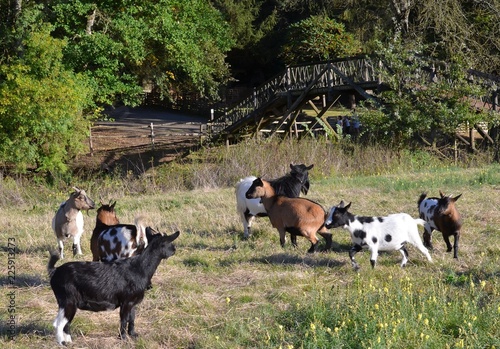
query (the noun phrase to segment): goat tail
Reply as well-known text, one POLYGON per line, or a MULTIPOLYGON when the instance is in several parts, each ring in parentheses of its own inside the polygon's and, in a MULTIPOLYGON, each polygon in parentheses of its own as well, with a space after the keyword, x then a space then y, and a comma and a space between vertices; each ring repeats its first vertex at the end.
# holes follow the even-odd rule
POLYGON ((423 192, 420 196, 417 202, 418 208, 420 208, 420 205, 422 202, 427 196, 427 192, 423 192))
POLYGON ((146 228, 145 219, 143 216, 139 216, 135 218, 135 225, 137 230, 136 239, 137 246, 143 245, 144 248, 146 248, 148 244, 148 241, 146 233, 146 228), (140 243, 142 239, 143 243, 140 243))
POLYGON ((60 257, 59 253, 56 251, 51 251, 50 254, 50 258, 47 266, 47 270, 50 277, 52 276, 55 271, 55 264, 59 261, 60 257))
POLYGON ((420 225, 425 227, 428 223, 423 219, 419 218, 416 218, 414 219, 417 225, 420 225))

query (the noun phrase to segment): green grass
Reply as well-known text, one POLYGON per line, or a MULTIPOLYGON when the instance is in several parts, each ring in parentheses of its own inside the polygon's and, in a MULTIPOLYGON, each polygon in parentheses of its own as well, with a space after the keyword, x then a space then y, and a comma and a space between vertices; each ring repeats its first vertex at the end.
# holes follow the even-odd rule
MULTIPOLYGON (((399 267, 401 255, 397 252, 380 254, 376 269, 371 270, 368 252, 358 254, 359 274, 352 269, 348 256, 350 241, 347 230, 333 229, 334 251, 308 255, 309 242, 299 236, 296 250, 288 242, 283 250, 279 245, 278 234, 265 218, 256 219, 250 239, 244 240, 241 225, 235 211, 234 189, 230 186, 200 185, 189 191, 175 184, 175 189, 159 191, 143 178, 132 181, 113 178, 98 178, 79 183, 93 199, 116 200, 117 214, 121 222, 131 223, 136 215, 143 214, 152 226, 167 234, 180 229, 176 255, 161 264, 152 281, 153 286, 137 309, 136 327, 141 337, 135 341, 118 341, 119 311, 100 313, 78 311, 72 326, 74 348, 496 348, 500 348, 500 168, 497 164, 468 168, 432 165, 427 169, 419 159, 401 158, 371 176, 360 165, 354 170, 338 171, 335 162, 349 163, 347 158, 338 158, 329 165, 312 157, 315 152, 310 149, 310 157, 299 158, 301 162, 317 164, 312 171, 311 189, 308 197, 328 207, 344 200, 352 203, 351 211, 356 214, 379 215, 403 211, 417 217, 417 198, 423 190, 434 196, 441 190, 447 194, 464 194, 456 204, 464 221, 458 261, 445 251, 445 245, 439 233, 434 234, 433 263, 428 263, 416 248, 409 247, 410 261, 405 269, 399 267)), ((48 250, 56 248, 56 240, 50 226, 52 217, 60 202, 66 199, 70 189, 55 190, 40 184, 3 178, 0 183, 0 225, 2 229, 2 247, 0 257, 4 272, 0 283, 3 304, 0 308, 2 334, 0 344, 1 348, 53 348, 56 344, 52 324, 57 312, 57 305, 49 285, 46 270, 48 250), (15 291, 16 334, 13 341, 8 339, 6 320, 9 316, 7 293, 15 291), (16 287, 8 285, 8 238, 15 238, 17 249, 15 261, 16 287)), ((235 178, 250 165, 260 169, 261 163, 243 164, 222 155, 219 170, 235 178)), ((84 254, 79 260, 90 260, 89 240, 95 221, 95 210, 85 215, 84 254)), ((279 160, 284 173, 289 159, 279 160)), ((69 252, 68 242, 66 262, 74 259, 69 252)), ((317 152, 334 151, 317 148, 317 152)), ((157 180, 158 186, 168 184, 157 180)), ((218 184, 219 180, 204 181, 218 184)))

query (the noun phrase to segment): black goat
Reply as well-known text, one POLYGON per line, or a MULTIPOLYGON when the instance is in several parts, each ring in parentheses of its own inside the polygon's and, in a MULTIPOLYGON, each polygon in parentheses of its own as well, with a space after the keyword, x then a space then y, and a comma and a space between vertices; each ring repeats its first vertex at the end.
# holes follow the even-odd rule
POLYGON ((58 314, 54 322, 54 326, 56 330, 56 337, 59 344, 71 343, 70 326, 77 309, 88 310, 96 312, 116 309, 120 306, 120 338, 125 340, 125 333, 128 323, 128 334, 132 337, 137 337, 134 327, 135 313, 135 306, 142 301, 145 291, 151 283, 151 279, 161 261, 174 255, 176 250, 172 242, 179 236, 179 232, 155 238, 141 254, 127 259, 119 259, 108 263, 94 262, 68 262, 55 269, 55 265, 59 258, 58 252, 52 252, 48 265, 48 272, 51 277, 50 283, 58 303, 59 309, 58 314))

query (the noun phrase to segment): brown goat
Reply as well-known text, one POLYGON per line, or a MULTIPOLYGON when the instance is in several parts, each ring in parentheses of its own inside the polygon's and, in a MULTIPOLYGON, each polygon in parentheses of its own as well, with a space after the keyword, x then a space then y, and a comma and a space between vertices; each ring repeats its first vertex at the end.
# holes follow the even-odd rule
POLYGON ((454 251, 453 257, 458 259, 458 246, 462 225, 462 220, 460 215, 456 208, 455 203, 461 196, 462 194, 455 197, 446 196, 440 191, 440 198, 434 197, 426 198, 427 194, 422 192, 418 200, 418 205, 420 218, 424 219, 427 223, 425 226, 424 236, 424 245, 429 248, 432 248, 431 235, 433 230, 437 230, 441 232, 447 247, 447 252, 454 251), (453 249, 450 242, 450 236, 454 236, 454 240, 453 249))
POLYGON ((103 204, 101 201, 101 206, 97 209, 96 225, 93 231, 90 242, 93 257, 93 261, 99 261, 100 257, 98 241, 99 235, 105 230, 111 226, 119 224, 119 221, 116 215, 115 209, 116 201, 109 204, 103 204))
POLYGON ((303 198, 291 198, 275 195, 275 191, 270 183, 260 178, 255 179, 245 195, 247 199, 259 198, 260 197, 272 224, 278 231, 280 235, 280 243, 283 248, 285 241, 285 236, 286 232, 290 232, 292 244, 296 247, 296 236, 299 235, 303 236, 311 242, 311 246, 308 252, 316 252, 318 247, 318 240, 316 234, 320 234, 326 241, 326 248, 330 250, 332 242, 332 238, 324 224, 326 216, 326 213, 322 206, 310 200, 303 198))

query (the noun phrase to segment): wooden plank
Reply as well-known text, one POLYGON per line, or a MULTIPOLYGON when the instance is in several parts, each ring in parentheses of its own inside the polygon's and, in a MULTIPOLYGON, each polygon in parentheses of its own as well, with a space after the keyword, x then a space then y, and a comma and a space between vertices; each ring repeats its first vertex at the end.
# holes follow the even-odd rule
POLYGON ((313 100, 308 100, 308 103, 311 107, 316 113, 317 114, 321 113, 320 112, 316 106, 312 101, 313 100))
POLYGON ((464 143, 469 146, 471 145, 469 141, 467 141, 464 137, 457 133, 455 135, 457 139, 458 139, 464 143))
POLYGON ((334 72, 342 77, 345 81, 348 84, 364 97, 368 100, 371 100, 375 102, 377 106, 381 106, 378 100, 373 96, 369 94, 362 88, 355 83, 351 79, 341 72, 338 68, 333 65, 331 67, 334 72))
POLYGON ((280 123, 276 129, 280 129, 282 125, 294 110, 296 110, 298 106, 302 103, 305 98, 314 85, 325 72, 327 71, 328 65, 322 69, 322 70, 317 76, 317 77, 310 82, 297 99, 285 113, 281 120, 280 119, 280 123))
POLYGON ((476 129, 480 134, 483 138, 487 139, 490 144, 495 144, 494 140, 486 133, 480 125, 476 124, 474 126, 476 129))

